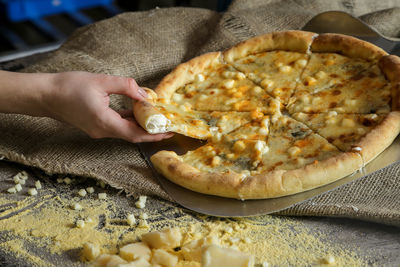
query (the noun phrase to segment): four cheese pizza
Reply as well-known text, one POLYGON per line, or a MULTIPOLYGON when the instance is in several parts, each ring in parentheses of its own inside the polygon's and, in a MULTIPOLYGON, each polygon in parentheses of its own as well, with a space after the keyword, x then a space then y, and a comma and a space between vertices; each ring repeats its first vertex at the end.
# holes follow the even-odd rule
POLYGON ((270 198, 293 194, 315 188, 352 174, 374 158, 393 142, 400 131, 400 59, 371 44, 352 37, 336 34, 320 34, 298 31, 286 31, 267 34, 247 40, 225 51, 205 54, 180 65, 163 79, 153 93, 150 89, 148 101, 134 103, 135 119, 150 133, 173 131, 190 137, 209 140, 195 150, 179 155, 171 151, 160 151, 151 157, 154 167, 168 179, 186 188, 202 193, 241 199, 253 199, 270 198))

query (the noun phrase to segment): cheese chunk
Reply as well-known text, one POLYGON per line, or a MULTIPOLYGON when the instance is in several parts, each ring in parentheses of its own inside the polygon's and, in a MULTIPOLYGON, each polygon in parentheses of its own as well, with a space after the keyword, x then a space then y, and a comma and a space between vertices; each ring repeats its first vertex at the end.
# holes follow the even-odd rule
POLYGON ((98 245, 96 244, 88 243, 84 243, 83 246, 82 253, 82 257, 87 260, 90 261, 91 261, 97 258, 100 254, 100 249, 98 245))
POLYGON ((144 258, 147 261, 149 261, 151 256, 151 252, 150 248, 144 243, 142 242, 136 242, 138 243, 134 243, 126 245, 121 248, 120 249, 119 255, 124 259, 128 261, 132 261, 140 258, 144 258))
POLYGON ((167 252, 167 251, 161 249, 157 249, 153 251, 153 256, 151 262, 153 265, 158 264, 164 267, 175 267, 178 261, 178 257, 167 252))
POLYGON ((121 265, 122 264, 126 264, 127 262, 120 257, 116 255, 104 254, 102 255, 100 255, 93 264, 94 267, 117 267, 121 265))
POLYGON ((152 134, 164 133, 168 131, 169 130, 170 120, 166 118, 163 114, 154 114, 147 119, 145 123, 145 127, 148 132, 152 134))
POLYGON ((211 245, 204 248, 202 255, 202 259, 201 264, 202 267, 219 267, 223 266, 236 267, 254 267, 254 256, 247 255, 237 250, 232 249, 228 248, 224 248, 216 245, 211 245))
POLYGON ((182 235, 179 229, 180 228, 169 228, 161 231, 152 232, 142 235, 142 241, 146 243, 152 248, 158 249, 161 248, 174 248, 180 246, 181 241, 182 239, 182 235))

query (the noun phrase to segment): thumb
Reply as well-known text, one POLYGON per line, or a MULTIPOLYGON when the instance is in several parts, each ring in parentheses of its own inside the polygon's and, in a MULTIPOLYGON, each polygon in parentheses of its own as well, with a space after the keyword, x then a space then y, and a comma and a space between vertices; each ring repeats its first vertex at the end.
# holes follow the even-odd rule
POLYGON ((103 84, 105 88, 105 92, 109 94, 120 94, 125 95, 133 99, 139 100, 145 100, 148 96, 144 89, 138 86, 138 85, 134 79, 132 78, 127 77, 109 76, 109 79, 106 79, 105 84, 103 84))

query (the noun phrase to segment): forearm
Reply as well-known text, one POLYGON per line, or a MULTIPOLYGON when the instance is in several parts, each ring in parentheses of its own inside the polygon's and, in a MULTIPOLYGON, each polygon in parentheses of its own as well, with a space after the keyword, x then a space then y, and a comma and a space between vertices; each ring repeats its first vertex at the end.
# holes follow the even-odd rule
POLYGON ((7 113, 16 113, 34 116, 48 116, 45 103, 45 100, 51 92, 54 78, 53 79, 54 74, 35 74, 19 73, 0 71, 0 112, 7 113))

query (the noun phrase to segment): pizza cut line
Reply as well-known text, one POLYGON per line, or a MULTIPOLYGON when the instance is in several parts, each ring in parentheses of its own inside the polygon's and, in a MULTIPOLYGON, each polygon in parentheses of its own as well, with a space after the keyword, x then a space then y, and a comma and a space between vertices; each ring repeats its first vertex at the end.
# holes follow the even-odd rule
POLYGON ((179 155, 172 151, 159 151, 150 158, 156 169, 172 182, 197 192, 231 198, 244 199, 258 199, 278 197, 306 191, 335 181, 353 173, 373 159, 392 143, 400 131, 400 59, 371 44, 352 37, 336 34, 320 34, 298 31, 287 31, 270 33, 247 40, 223 52, 215 52, 202 55, 179 65, 163 79, 154 91, 150 90, 147 101, 133 103, 134 115, 140 125, 150 133, 173 131, 197 139, 208 139, 207 143, 192 151, 179 155))

